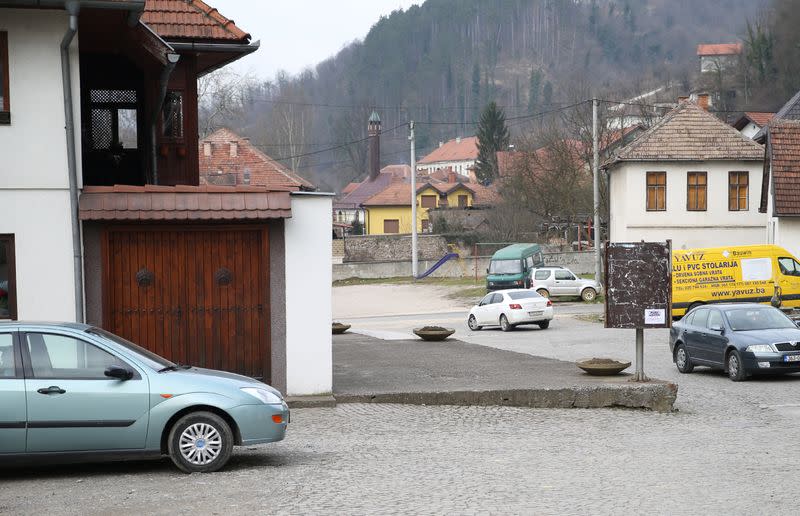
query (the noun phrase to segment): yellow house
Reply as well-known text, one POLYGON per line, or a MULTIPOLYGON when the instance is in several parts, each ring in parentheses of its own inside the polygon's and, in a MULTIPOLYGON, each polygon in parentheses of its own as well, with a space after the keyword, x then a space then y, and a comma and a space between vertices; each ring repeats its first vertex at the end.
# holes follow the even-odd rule
MULTIPOLYGON (((411 184, 403 182, 395 182, 379 193, 362 203, 366 211, 366 233, 372 235, 391 234, 406 234, 411 233, 411 184)), ((474 206, 476 190, 483 187, 479 185, 456 183, 425 183, 418 188, 416 193, 417 211, 417 232, 427 232, 431 229, 427 211, 432 208, 449 207, 457 207, 466 208, 474 206)))

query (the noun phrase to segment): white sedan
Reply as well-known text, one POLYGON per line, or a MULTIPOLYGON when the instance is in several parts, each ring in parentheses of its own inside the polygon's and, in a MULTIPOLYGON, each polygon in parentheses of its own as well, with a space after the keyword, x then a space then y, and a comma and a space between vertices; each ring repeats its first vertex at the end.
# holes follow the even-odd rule
POLYGON ((469 328, 474 331, 479 330, 484 326, 499 326, 504 331, 509 331, 519 324, 536 324, 542 329, 546 329, 553 317, 552 302, 535 291, 524 289, 510 289, 490 292, 475 306, 469 311, 468 322, 469 328))

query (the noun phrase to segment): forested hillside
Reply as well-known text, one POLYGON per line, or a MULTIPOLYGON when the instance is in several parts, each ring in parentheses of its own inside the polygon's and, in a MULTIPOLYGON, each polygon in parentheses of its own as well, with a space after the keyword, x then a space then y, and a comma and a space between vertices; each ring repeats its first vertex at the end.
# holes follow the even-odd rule
MULTIPOLYGON (((364 176, 366 145, 345 145, 333 151, 310 153, 366 137, 366 119, 374 108, 384 123, 382 163, 408 162, 407 127, 391 132, 392 127, 412 119, 417 121, 417 148, 422 156, 440 141, 473 132, 480 108, 495 99, 509 117, 541 112, 593 94, 618 99, 670 82, 689 84, 698 64, 694 49, 698 43, 731 41, 745 36, 746 21, 755 17, 761 4, 750 0, 504 0, 427 0, 423 5, 395 12, 376 23, 363 41, 353 43, 325 61, 296 77, 281 76, 269 81, 249 81, 235 97, 237 109, 217 110, 218 117, 206 110, 206 129, 227 123, 248 136, 274 158, 287 158, 286 164, 330 189, 364 176)), ((512 136, 518 128, 511 124, 512 136)), ((261 52, 279 51, 265 48, 261 52)))

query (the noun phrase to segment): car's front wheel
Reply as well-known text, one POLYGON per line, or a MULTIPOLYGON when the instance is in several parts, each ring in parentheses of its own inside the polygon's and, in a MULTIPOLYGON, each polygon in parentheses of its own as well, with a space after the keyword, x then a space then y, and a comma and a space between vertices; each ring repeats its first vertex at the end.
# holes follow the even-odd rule
POLYGON ((586 302, 590 302, 594 301, 597 295, 597 292, 592 288, 586 288, 581 292, 581 296, 582 300, 586 302))
POLYGON ((679 372, 686 374, 691 373, 693 370, 694 366, 684 345, 682 344, 678 344, 675 349, 675 363, 677 368, 679 372))
POLYGON ((473 331, 477 331, 481 329, 482 327, 478 324, 476 319, 474 315, 470 315, 468 321, 468 327, 473 331))
POLYGON ((728 355, 726 361, 728 375, 731 380, 736 382, 745 380, 747 376, 740 354, 737 350, 732 350, 728 355))
POLYGON ((513 329, 513 325, 512 325, 508 322, 507 317, 503 314, 502 316, 501 314, 499 321, 501 330, 506 332, 511 330, 513 329))
POLYGON ((227 463, 232 453, 234 442, 233 432, 227 422, 219 416, 210 412, 200 411, 187 414, 182 417, 172 426, 168 439, 168 450, 170 457, 178 468, 187 473, 217 471, 227 463))

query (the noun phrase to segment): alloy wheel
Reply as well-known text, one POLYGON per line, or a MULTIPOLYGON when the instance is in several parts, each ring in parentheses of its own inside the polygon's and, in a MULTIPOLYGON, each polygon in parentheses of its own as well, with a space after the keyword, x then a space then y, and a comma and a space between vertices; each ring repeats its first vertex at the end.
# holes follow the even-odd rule
POLYGON ((221 435, 213 426, 207 423, 195 423, 186 428, 182 433, 180 437, 180 452, 184 459, 195 465, 205 465, 214 461, 219 455, 222 449, 223 444, 221 435))

